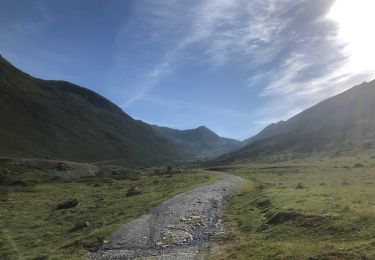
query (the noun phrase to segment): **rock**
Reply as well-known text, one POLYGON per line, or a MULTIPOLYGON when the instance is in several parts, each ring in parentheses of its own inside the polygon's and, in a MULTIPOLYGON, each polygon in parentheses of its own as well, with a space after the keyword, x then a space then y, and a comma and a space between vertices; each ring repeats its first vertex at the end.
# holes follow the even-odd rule
POLYGON ((225 200, 222 198, 225 194, 222 189, 228 187, 235 187, 240 184, 237 178, 225 174, 223 182, 209 186, 200 188, 177 196, 163 203, 156 207, 148 213, 133 222, 128 223, 114 234, 110 244, 105 246, 96 256, 100 257, 91 259, 143 259, 147 258, 154 259, 195 259, 199 257, 197 254, 200 248, 205 249, 213 235, 220 229, 217 228, 223 229, 221 225, 215 225, 220 221, 222 204, 225 200), (105 250, 111 248, 113 243, 113 250, 105 250), (104 255, 107 258, 99 258, 104 255))
POLYGON ((57 162, 56 169, 59 171, 67 171, 68 170, 67 165, 61 162, 59 162, 58 164, 57 162))
POLYGON ((202 219, 202 216, 198 215, 192 215, 189 217, 193 220, 202 219))
POLYGON ((141 192, 137 186, 135 186, 131 187, 128 191, 127 190, 126 197, 129 197, 139 195, 141 194, 141 192))
POLYGON ((73 231, 77 231, 84 228, 88 227, 88 226, 91 224, 87 221, 83 222, 80 222, 75 225, 70 231, 75 232, 73 231))
POLYGON ((64 202, 60 203, 56 206, 56 208, 57 210, 73 208, 77 206, 79 203, 80 202, 76 199, 71 199, 64 202))
POLYGON ((270 228, 270 225, 265 223, 261 225, 260 225, 258 229, 259 232, 267 230, 270 228))

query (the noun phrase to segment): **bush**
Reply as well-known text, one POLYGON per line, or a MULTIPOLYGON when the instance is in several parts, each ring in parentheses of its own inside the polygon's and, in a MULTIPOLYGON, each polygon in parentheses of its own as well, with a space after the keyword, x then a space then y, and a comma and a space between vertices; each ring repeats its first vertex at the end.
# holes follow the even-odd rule
POLYGON ((0 185, 3 184, 7 184, 9 181, 8 177, 9 173, 9 170, 5 168, 1 169, 0 170, 0 185))
POLYGON ((25 187, 28 185, 23 181, 17 180, 19 181, 13 181, 10 185, 12 186, 21 187, 25 187))
POLYGON ((61 176, 54 176, 49 180, 52 182, 60 182, 64 180, 61 176))
POLYGON ((60 162, 60 163, 57 164, 56 169, 59 171, 67 171, 67 167, 66 164, 60 162))
POLYGON ((80 202, 76 199, 70 199, 72 200, 68 200, 64 202, 58 204, 56 207, 57 210, 66 209, 72 208, 77 206, 79 203, 80 202))
POLYGON ((305 187, 302 183, 298 183, 295 188, 296 189, 304 189, 305 187))

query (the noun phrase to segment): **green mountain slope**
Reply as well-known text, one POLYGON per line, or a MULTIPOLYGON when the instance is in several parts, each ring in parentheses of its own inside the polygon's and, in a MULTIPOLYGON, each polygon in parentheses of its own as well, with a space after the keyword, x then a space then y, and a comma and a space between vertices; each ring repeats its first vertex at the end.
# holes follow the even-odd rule
POLYGON ((283 153, 298 154, 302 153, 307 154, 323 152, 334 153, 346 151, 361 151, 369 149, 375 149, 375 81, 364 83, 318 104, 287 120, 268 126, 257 135, 245 141, 248 144, 243 148, 239 150, 221 157, 216 160, 217 163, 232 163, 238 161, 244 161, 261 159, 267 156, 283 153))
POLYGON ((108 100, 92 91, 64 81, 48 81, 34 78, 22 72, 13 66, 0 56, 0 102, 1 106, 0 115, 0 156, 15 157, 52 158, 75 161, 86 161, 90 162, 106 160, 123 159, 130 164, 151 164, 185 158, 186 156, 175 144, 167 139, 155 134, 153 128, 137 122, 108 100))
POLYGON ((173 142, 177 143, 182 150, 196 158, 201 157, 213 157, 217 156, 233 151, 242 147, 242 142, 233 139, 221 137, 206 127, 205 126, 201 126, 195 129, 183 130, 179 130, 163 127, 153 125, 152 127, 162 136, 173 142))

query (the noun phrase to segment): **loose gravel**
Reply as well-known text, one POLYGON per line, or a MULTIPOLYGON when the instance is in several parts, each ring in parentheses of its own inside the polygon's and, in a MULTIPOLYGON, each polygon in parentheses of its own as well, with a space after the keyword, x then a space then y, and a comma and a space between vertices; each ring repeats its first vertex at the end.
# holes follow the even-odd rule
POLYGON ((204 252, 209 244, 210 239, 216 234, 225 232, 225 226, 221 217, 221 210, 226 197, 241 184, 242 180, 240 177, 225 173, 218 173, 222 175, 222 180, 218 183, 201 187, 185 193, 176 196, 164 202, 158 206, 150 210, 150 212, 126 224, 112 234, 98 251, 89 253, 89 258, 94 259, 174 259, 203 259, 202 252, 204 252))

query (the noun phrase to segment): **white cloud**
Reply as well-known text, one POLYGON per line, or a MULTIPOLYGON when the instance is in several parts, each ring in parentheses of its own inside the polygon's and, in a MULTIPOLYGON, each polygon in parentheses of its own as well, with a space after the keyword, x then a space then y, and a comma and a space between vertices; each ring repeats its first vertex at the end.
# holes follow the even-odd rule
MULTIPOLYGON (((251 60, 251 63, 265 63, 270 61, 279 51, 275 45, 269 48, 263 46, 272 40, 271 36, 279 33, 288 21, 283 21, 274 14, 283 7, 277 3, 280 1, 254 1, 250 2, 243 0, 235 0, 231 1, 221 0, 206 0, 188 9, 180 3, 174 2, 174 6, 169 3, 166 7, 163 5, 153 5, 154 10, 154 17, 157 17, 157 21, 149 21, 150 24, 154 24, 163 25, 165 20, 173 24, 175 19, 179 20, 178 25, 185 24, 188 29, 185 32, 174 45, 174 47, 168 50, 157 64, 148 71, 143 81, 139 86, 137 91, 124 105, 129 106, 149 93, 153 88, 161 80, 180 66, 184 57, 184 52, 191 47, 196 47, 207 57, 200 57, 204 60, 214 66, 219 66, 225 64, 228 60, 243 59, 251 60), (184 23, 180 21, 181 17, 177 16, 175 12, 170 12, 171 9, 186 9, 185 19, 184 23)), ((181 28, 173 28, 178 31, 181 28)))
MULTIPOLYGON (((160 81, 188 62, 189 53, 194 52, 199 56, 199 61, 194 57, 194 62, 202 62, 214 68, 231 64, 236 64, 249 72, 249 77, 245 84, 255 90, 264 102, 255 112, 243 113, 243 120, 252 120, 258 125, 276 119, 285 119, 329 96, 333 95, 365 80, 368 80, 375 75, 364 71, 354 70, 346 43, 340 39, 340 26, 344 26, 344 22, 338 23, 327 15, 335 0, 318 0, 314 1, 302 0, 205 0, 201 1, 184 2, 176 1, 165 3, 153 3, 154 15, 148 22, 158 29, 166 25, 167 29, 156 36, 160 40, 164 36, 169 44, 163 55, 145 74, 144 80, 139 84, 138 90, 124 105, 130 105, 147 96, 160 81), (169 39, 168 35, 174 36, 169 39)), ((360 30, 371 34, 368 22, 365 30, 360 30)))

